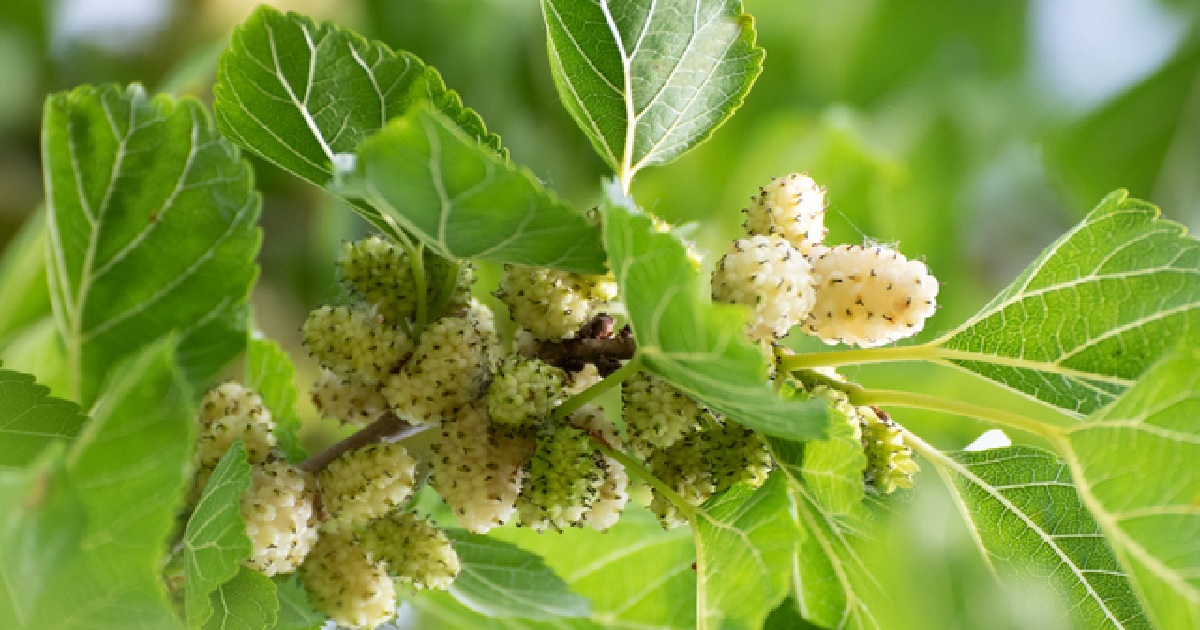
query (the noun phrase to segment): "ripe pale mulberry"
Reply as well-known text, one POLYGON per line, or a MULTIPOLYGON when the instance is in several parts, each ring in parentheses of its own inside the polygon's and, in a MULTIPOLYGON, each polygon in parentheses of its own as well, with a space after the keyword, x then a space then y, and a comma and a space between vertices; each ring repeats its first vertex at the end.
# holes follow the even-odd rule
POLYGON ((321 499, 327 515, 323 530, 349 530, 395 511, 414 491, 415 461, 400 443, 381 443, 368 445, 342 454, 319 473, 321 499))
POLYGON ((195 459, 197 470, 195 492, 202 491, 214 469, 236 439, 241 439, 249 462, 253 464, 265 464, 271 456, 275 447, 274 424, 270 411, 263 405, 260 396, 238 383, 230 381, 210 391, 205 397, 201 405, 200 428, 195 459))
POLYGON ((323 306, 311 312, 302 328, 305 343, 323 366, 341 375, 355 377, 368 386, 379 383, 399 368, 412 348, 411 342, 403 332, 385 322, 382 317, 372 309, 358 306, 323 306))
POLYGON ((616 284, 610 277, 578 274, 550 269, 507 264, 499 288, 495 294, 509 309, 511 318, 520 326, 530 331, 535 338, 541 340, 555 340, 574 337, 579 329, 616 296, 616 284))
POLYGON ((396 616, 396 596, 393 582, 381 563, 371 561, 362 547, 347 533, 327 533, 322 535, 301 569, 304 586, 314 607, 327 615, 340 627, 363 629, 375 628, 396 616))
POLYGON ((372 386, 363 383, 353 376, 344 376, 322 367, 321 374, 310 390, 312 402, 323 417, 337 420, 345 424, 364 426, 378 419, 387 409, 388 405, 378 385, 372 386))
MULTIPOLYGON (((382 236, 371 236, 358 241, 345 243, 337 262, 341 277, 346 286, 364 301, 375 305, 386 320, 393 324, 413 319, 416 311, 416 284, 408 254, 403 247, 382 236)), ((426 281, 426 299, 433 317, 440 316, 443 312, 465 307, 470 300, 470 289, 473 282, 473 269, 467 260, 456 264, 425 249, 423 257, 423 268, 426 281)))
POLYGON ((814 305, 804 325, 804 330, 831 345, 838 343, 868 347, 879 346, 914 335, 922 330, 925 320, 935 312, 939 284, 920 261, 910 261, 896 251, 880 245, 872 246, 841 245, 831 248, 815 248, 811 254, 812 270, 816 287, 814 305))
POLYGON ((744 226, 748 235, 776 235, 784 238, 803 254, 807 255, 812 248, 824 240, 827 230, 824 225, 825 205, 825 191, 807 175, 794 173, 781 178, 772 179, 770 183, 760 189, 760 193, 752 199, 751 205, 745 210, 747 217, 744 226))
POLYGON ((251 487, 241 499, 241 511, 252 546, 251 556, 246 562, 247 566, 268 576, 292 571, 303 562, 318 537, 314 508, 316 496, 315 484, 309 474, 291 467, 283 462, 272 462, 261 466, 253 466, 251 487))
POLYGON ((642 457, 646 456, 654 449, 661 449, 669 447, 685 434, 695 430, 703 423, 713 419, 709 411, 689 396, 666 381, 648 373, 642 372, 622 382, 622 411, 631 450, 642 457))
POLYGON ((758 340, 765 341, 785 336, 791 327, 805 320, 813 306, 814 294, 812 269, 805 257, 784 238, 776 236, 753 236, 734 241, 717 266, 712 279, 712 296, 715 301, 754 307, 753 317, 747 329, 748 336, 758 340))

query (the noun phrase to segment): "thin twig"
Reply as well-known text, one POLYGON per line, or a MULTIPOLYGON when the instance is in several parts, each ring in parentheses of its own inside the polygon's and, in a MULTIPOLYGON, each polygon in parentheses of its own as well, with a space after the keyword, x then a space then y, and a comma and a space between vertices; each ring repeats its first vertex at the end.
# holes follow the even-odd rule
POLYGON ((311 473, 316 473, 322 470, 343 453, 376 443, 398 441, 429 428, 428 424, 413 425, 401 419, 389 410, 373 423, 305 460, 297 467, 311 473))

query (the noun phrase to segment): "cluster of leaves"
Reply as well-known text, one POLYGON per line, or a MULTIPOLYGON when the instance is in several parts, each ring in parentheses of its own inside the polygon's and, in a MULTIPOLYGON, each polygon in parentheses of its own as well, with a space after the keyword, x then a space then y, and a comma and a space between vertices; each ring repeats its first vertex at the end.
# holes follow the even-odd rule
MULTIPOLYGON (((383 232, 412 236, 440 255, 616 275, 637 344, 638 364, 736 421, 770 435, 777 469, 761 488, 736 487, 697 508, 691 531, 662 532, 644 513, 632 512, 597 544, 582 530, 547 539, 504 528, 489 536, 455 535, 464 572, 449 593, 412 597, 413 610, 448 625, 514 625, 761 627, 765 620, 835 627, 883 627, 889 596, 864 553, 903 503, 864 494, 860 446, 816 402, 788 399, 769 386, 767 359, 742 336, 746 313, 709 302, 682 240, 658 229, 628 194, 640 169, 669 162, 706 139, 739 106, 762 66, 751 20, 733 0, 584 3, 543 0, 552 72, 564 104, 615 175, 597 228, 508 158, 501 141, 424 62, 335 26, 261 8, 238 30, 220 64, 212 121, 199 103, 147 96, 140 88, 84 87, 49 99, 43 126, 47 214, 21 246, 46 257, 50 317, 3 317, 0 337, 41 379, 0 369, 0 621, 6 627, 315 627, 321 624, 293 580, 266 578, 238 566, 249 552, 236 501, 250 470, 238 448, 223 458, 181 534, 173 531, 185 491, 197 395, 232 358, 246 352, 245 379, 273 411, 289 458, 299 461, 290 363, 274 343, 250 338, 246 299, 254 279, 259 201, 239 146, 343 198, 383 232)), ((999 572, 1045 578, 1068 597, 1073 621, 1082 627, 1192 627, 1200 624, 1200 477, 1189 462, 1200 461, 1200 245, 1149 204, 1111 194, 974 317, 940 338, 919 345, 790 356, 778 368, 806 380, 817 367, 887 361, 930 361, 966 371, 1043 405, 1039 418, 916 393, 847 387, 854 403, 923 408, 973 416, 1033 438, 1025 445, 974 453, 944 453, 910 432, 905 437, 954 492, 981 548, 999 572)), ((3 272, 5 310, 36 301, 39 289, 3 272)))

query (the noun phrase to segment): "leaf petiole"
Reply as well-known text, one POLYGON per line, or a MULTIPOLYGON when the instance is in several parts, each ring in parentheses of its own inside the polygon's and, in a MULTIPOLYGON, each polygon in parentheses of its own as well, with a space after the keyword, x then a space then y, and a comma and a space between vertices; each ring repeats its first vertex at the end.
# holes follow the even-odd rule
POLYGON ((938 362, 940 358, 937 346, 924 344, 905 346, 888 346, 873 348, 862 348, 831 352, 819 352, 782 356, 779 360, 779 369, 788 372, 800 369, 807 369, 874 363, 909 361, 921 361, 938 362))
POLYGON ((994 408, 931 395, 903 391, 891 390, 852 389, 848 393, 852 403, 859 405, 871 405, 903 407, 921 409, 980 419, 998 425, 1037 435, 1052 443, 1058 443, 1064 430, 1060 427, 1018 414, 994 408))
POLYGON ((642 463, 625 453, 612 448, 601 440, 593 436, 592 441, 604 455, 618 461, 626 470, 631 472, 668 500, 690 520, 692 520, 696 511, 695 507, 686 501, 675 491, 646 468, 642 463))
POLYGON ((636 355, 620 368, 610 374, 600 381, 568 399, 553 411, 550 417, 551 421, 561 421, 584 405, 590 402, 608 390, 634 375, 641 369, 639 357, 636 355))

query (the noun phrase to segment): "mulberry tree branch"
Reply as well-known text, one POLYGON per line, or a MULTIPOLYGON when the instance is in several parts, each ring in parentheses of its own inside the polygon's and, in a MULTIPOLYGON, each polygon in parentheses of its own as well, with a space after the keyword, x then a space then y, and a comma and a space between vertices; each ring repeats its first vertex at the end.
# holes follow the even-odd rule
POLYGON ((311 473, 316 473, 322 470, 343 453, 376 443, 398 441, 427 429, 430 425, 426 424, 414 425, 403 420, 389 410, 373 423, 305 460, 297 467, 311 473))

